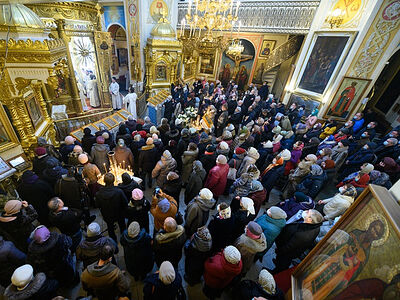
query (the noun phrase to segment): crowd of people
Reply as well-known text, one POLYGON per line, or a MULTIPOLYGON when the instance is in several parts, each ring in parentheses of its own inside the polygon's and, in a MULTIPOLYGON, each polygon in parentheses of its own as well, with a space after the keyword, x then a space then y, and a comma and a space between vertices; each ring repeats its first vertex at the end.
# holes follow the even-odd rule
POLYGON ((113 133, 102 127, 94 134, 86 127, 81 143, 67 135, 59 150, 39 137, 32 170, 25 171, 17 188, 18 197, 9 197, 0 216, 0 283, 5 289, 4 295, 8 299, 63 299, 59 294, 59 287, 72 288, 80 282, 88 297, 93 296, 99 299, 133 299, 130 290, 130 280, 144 281, 143 299, 186 299, 183 279, 190 285, 203 283, 203 293, 210 299, 219 298, 224 291, 230 291, 234 299, 284 299, 284 293, 275 281, 274 275, 289 268, 311 250, 370 183, 389 187, 399 179, 400 169, 399 127, 386 134, 378 134, 379 125, 369 113, 358 113, 343 125, 332 119, 318 121, 318 108, 306 114, 306 107, 295 102, 286 106, 270 95, 266 81, 260 88, 252 84, 242 93, 232 81, 225 88, 218 82, 199 80, 190 85, 172 85, 170 95, 163 105, 163 117, 158 127, 146 116, 143 121, 130 117, 113 133), (196 107, 200 118, 211 109, 215 112, 212 129, 195 127, 190 121, 186 125, 178 116, 188 107, 196 107), (255 280, 244 279, 249 269, 275 245, 274 270, 263 268, 255 280), (119 183, 109 169, 110 164, 108 154, 113 149, 116 163, 125 165, 142 179, 138 183, 126 172, 119 183), (327 182, 335 182, 337 191, 328 198, 320 199, 318 195, 327 182), (115 255, 122 250, 126 271, 118 266, 115 255), (280 192, 280 201, 271 204, 270 199, 272 188, 280 192), (106 227, 93 214, 93 208, 98 208, 106 227), (178 273, 178 264, 184 259, 184 274, 178 273), (151 200, 145 197, 146 188, 151 190, 151 200), (98 182, 101 176, 105 185, 98 182), (157 271, 153 273, 155 263, 157 271))

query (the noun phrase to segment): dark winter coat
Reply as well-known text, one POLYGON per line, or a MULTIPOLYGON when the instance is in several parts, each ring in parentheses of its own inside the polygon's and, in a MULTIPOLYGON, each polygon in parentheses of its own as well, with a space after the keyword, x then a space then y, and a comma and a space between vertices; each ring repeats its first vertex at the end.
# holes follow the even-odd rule
POLYGON ((149 234, 145 232, 144 228, 142 228, 139 234, 134 238, 130 238, 126 229, 122 235, 120 242, 124 249, 124 254, 125 262, 128 272, 135 278, 139 277, 143 277, 152 270, 154 264, 154 260, 153 253, 151 245, 151 238, 149 234))
POLYGON ((249 215, 247 210, 240 209, 234 213, 234 218, 235 222, 234 223, 234 227, 233 231, 234 239, 238 238, 244 231, 245 226, 251 221, 255 219, 256 215, 250 214, 249 215))
POLYGON ((227 176, 229 171, 229 167, 228 164, 217 164, 216 166, 212 168, 208 174, 204 187, 210 189, 215 197, 222 195, 225 189, 227 181, 227 176))
POLYGON ((167 300, 181 300, 185 299, 178 296, 180 294, 184 294, 185 293, 182 286, 182 279, 179 273, 175 271, 176 274, 175 279, 171 284, 165 285, 159 278, 158 272, 154 274, 149 275, 144 281, 143 294, 143 299, 146 300, 160 300, 158 299, 167 300))
POLYGON ((43 171, 41 179, 42 179, 46 182, 52 187, 54 187, 57 181, 62 178, 62 176, 67 174, 68 172, 68 170, 59 166, 55 166, 57 167, 51 167, 47 168, 43 171))
POLYGON ((209 222, 208 228, 212 237, 213 244, 212 245, 213 251, 219 251, 227 246, 232 244, 235 239, 234 234, 234 226, 235 222, 233 217, 226 219, 221 219, 218 214, 209 222))
POLYGON ((101 235, 90 237, 86 237, 86 239, 82 240, 76 250, 76 255, 77 259, 83 262, 84 268, 88 267, 87 266, 96 262, 100 259, 100 252, 104 245, 108 245, 113 246, 116 252, 113 253, 118 253, 118 249, 117 245, 114 240, 108 237, 105 237, 101 235))
POLYGON ((324 183, 327 179, 327 176, 325 172, 321 173, 323 174, 318 175, 314 175, 308 174, 296 188, 296 190, 304 193, 310 197, 314 199, 318 194, 322 188, 324 183))
POLYGON ((65 205, 72 208, 81 209, 82 205, 83 196, 81 192, 81 185, 74 177, 62 176, 62 178, 58 180, 55 186, 55 194, 62 199, 65 205))
POLYGON ((136 120, 127 120, 125 123, 126 128, 128 129, 130 133, 131 133, 136 130, 137 123, 136 120))
POLYGON ((185 274, 187 277, 189 284, 194 284, 200 282, 202 276, 204 271, 204 263, 207 258, 210 257, 211 251, 212 241, 205 241, 197 237, 193 237, 192 239, 187 241, 184 246, 185 260, 185 274))
POLYGON ((98 167, 102 174, 106 172, 104 166, 104 164, 108 171, 110 165, 108 155, 107 155, 110 150, 110 149, 109 145, 105 144, 99 144, 95 143, 92 148, 90 154, 93 163, 98 167))
POLYGON ((185 198, 184 200, 186 205, 196 196, 197 196, 201 189, 202 189, 204 180, 205 180, 206 174, 204 168, 194 167, 194 168, 189 178, 189 180, 185 189, 185 198))
POLYGON ((132 179, 130 183, 123 183, 123 182, 118 184, 118 188, 120 188, 124 193, 127 199, 131 199, 132 195, 132 191, 137 188, 140 189, 140 187, 138 183, 134 180, 132 179))
POLYGON ((91 152, 92 147, 96 142, 96 138, 95 136, 91 134, 87 135, 85 134, 82 139, 81 144, 82 142, 82 148, 84 152, 89 153, 91 152))
POLYGON ((198 228, 204 226, 207 222, 209 217, 209 213, 212 208, 215 204, 215 199, 208 200, 200 198, 200 196, 196 196, 187 206, 185 216, 185 225, 184 225, 186 232, 187 236, 191 237, 190 236, 197 231, 198 228))
POLYGON ((182 175, 181 177, 184 184, 188 183, 190 175, 192 171, 193 167, 193 163, 197 158, 198 154, 198 150, 197 149, 194 151, 184 151, 184 152, 181 159, 182 159, 182 175))
POLYGON ((4 287, 8 286, 11 282, 10 280, 13 273, 15 269, 25 264, 26 257, 25 253, 22 252, 18 249, 15 246, 11 241, 5 241, 1 235, 0 237, 0 266, 1 264, 0 273, 0 284, 4 287))
POLYGON ((149 234, 149 213, 151 205, 149 201, 144 198, 140 199, 142 200, 132 200, 130 201, 126 210, 126 217, 128 220, 128 226, 134 221, 138 222, 140 226, 140 228, 144 228, 149 234))
POLYGON ((28 248, 27 261, 33 268, 37 272, 42 272, 52 279, 57 279, 62 284, 67 284, 73 281, 75 273, 74 270, 74 264, 70 249, 72 245, 72 241, 71 238, 63 234, 59 234, 55 232, 51 232, 49 238, 43 244, 38 244, 34 241, 31 242, 28 248))
POLYGON ((221 290, 228 286, 235 277, 241 273, 242 269, 242 261, 235 265, 227 262, 222 251, 212 257, 208 258, 205 263, 204 268, 205 268, 204 273, 204 281, 206 285, 212 288, 221 290))
POLYGON ((272 190, 278 180, 282 177, 283 177, 285 169, 285 164, 282 165, 273 167, 273 168, 268 171, 265 175, 261 177, 261 182, 268 194, 271 190, 272 190))
POLYGON ((171 196, 176 200, 179 207, 180 191, 181 193, 182 183, 181 177, 178 177, 178 178, 171 180, 166 180, 164 183, 162 191, 171 196))
POLYGON ((42 176, 43 172, 47 167, 47 165, 52 163, 57 166, 60 165, 60 162, 55 158, 47 154, 46 154, 43 156, 34 158, 32 164, 32 171, 40 177, 42 176))
POLYGON ((160 267, 161 263, 165 261, 170 261, 175 268, 177 268, 178 264, 182 257, 182 248, 186 240, 186 235, 183 226, 178 225, 176 231, 168 233, 163 230, 161 230, 154 235, 153 248, 155 256, 155 261, 158 267, 160 267))
POLYGON ((363 149, 364 148, 361 149, 352 155, 347 158, 348 163, 343 166, 349 166, 358 168, 360 166, 365 163, 370 162, 374 159, 373 152, 371 149, 363 149))
POLYGON ((122 272, 119 268, 111 263, 107 263, 102 266, 98 266, 97 261, 87 267, 87 269, 83 272, 81 277, 82 285, 83 289, 87 291, 91 294, 96 296, 100 300, 107 300, 116 299, 120 295, 126 295, 130 288, 130 281, 129 277, 122 272))
POLYGON ((9 300, 23 300, 27 299, 32 300, 50 300, 57 296, 57 291, 59 287, 58 281, 53 279, 47 279, 45 273, 36 273, 32 280, 27 287, 22 290, 18 290, 16 286, 12 285, 12 284, 7 287, 3 295, 9 300))
POLYGON ((40 179, 36 175, 30 176, 25 178, 25 172, 22 178, 22 183, 17 187, 17 191, 20 197, 26 201, 34 207, 38 215, 38 219, 41 224, 48 224, 48 217, 49 211, 47 203, 54 195, 53 188, 46 182, 40 179))
POLYGON ((209 174, 209 172, 216 164, 216 156, 215 152, 210 153, 208 152, 204 152, 206 153, 202 156, 199 159, 202 164, 204 169, 206 172, 206 174, 209 174))
POLYGON ((68 163, 68 156, 73 150, 73 149, 77 143, 75 142, 74 144, 70 144, 70 145, 63 144, 60 146, 60 150, 59 150, 62 157, 63 162, 66 164, 68 163))
POLYGON ((82 211, 72 208, 68 208, 68 210, 62 210, 57 213, 50 212, 49 216, 49 220, 51 224, 59 229, 61 233, 65 234, 71 237, 77 233, 80 229, 80 222, 82 219, 82 211))
POLYGON ((294 258, 299 257, 305 250, 312 247, 320 229, 321 223, 316 224, 300 223, 293 223, 285 226, 275 241, 277 246, 276 251, 277 254, 287 256, 285 257, 294 258))
POLYGON ((235 288, 235 294, 234 292, 235 298, 237 300, 251 300, 255 298, 256 297, 263 297, 268 300, 284 300, 285 298, 283 293, 280 289, 276 287, 276 290, 274 294, 270 294, 262 288, 262 286, 258 283, 254 281, 250 280, 242 280, 238 285, 236 290, 235 288))
POLYGON ((127 207, 128 202, 126 197, 123 191, 117 187, 111 186, 105 186, 100 188, 100 190, 96 193, 95 197, 95 201, 96 207, 100 208, 100 210, 104 220, 107 222, 112 222, 116 221, 121 218, 124 214, 127 207))
POLYGON ((31 204, 27 208, 22 208, 20 212, 16 215, 17 219, 10 221, 10 217, 4 216, 4 212, 0 217, 0 235, 7 240, 12 241, 17 248, 22 251, 26 252, 28 248, 28 239, 31 233, 36 227, 31 223, 37 219, 38 215, 36 211, 31 204))

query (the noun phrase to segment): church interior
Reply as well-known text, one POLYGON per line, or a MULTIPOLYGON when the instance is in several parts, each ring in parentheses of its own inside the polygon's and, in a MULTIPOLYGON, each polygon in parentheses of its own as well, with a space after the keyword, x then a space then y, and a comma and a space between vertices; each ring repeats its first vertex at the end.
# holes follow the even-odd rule
MULTIPOLYGON (((251 223, 260 224, 268 244, 264 252, 237 246, 242 236, 222 251, 226 263, 228 247, 239 248, 244 269, 222 286, 210 287, 219 275, 207 270, 209 255, 200 266, 203 277, 193 284, 187 278, 189 255, 185 245, 174 271, 172 281, 166 284, 156 271, 163 268, 157 263, 146 273, 155 275, 165 288, 180 275, 181 288, 162 298, 156 297, 158 286, 131 273, 121 226, 112 261, 130 281, 126 291, 112 296, 99 293, 100 288, 88 289, 83 276, 86 268, 70 248, 78 278, 73 284, 60 284, 51 297, 6 296, 10 287, 23 292, 40 270, 29 258, 29 248, 17 250, 26 256, 23 263, 15 263, 0 284, 0 299, 335 299, 400 299, 400 133, 400 0, 101 0, 79 1, 9 0, 0 2, 0 254, 1 265, 7 261, 1 249, 4 241, 13 240, 1 218, 11 216, 6 209, 10 199, 22 201, 18 213, 32 203, 23 197, 19 187, 33 171, 42 182, 47 180, 38 174, 37 159, 59 155, 60 165, 50 165, 51 170, 72 168, 88 190, 88 213, 100 225, 103 236, 112 236, 108 225, 117 221, 107 221, 96 196, 113 173, 116 185, 125 183, 124 173, 140 187, 141 195, 153 205, 160 187, 166 192, 155 172, 158 164, 164 164, 165 150, 178 165, 165 178, 175 175, 185 180, 167 194, 176 193, 175 226, 185 228, 188 244, 199 231, 189 233, 186 223, 191 202, 185 199, 197 161, 204 163, 200 155, 202 139, 209 138, 209 143, 201 149, 204 156, 214 146, 218 167, 221 154, 225 155, 224 194, 209 186, 214 168, 207 170, 201 184, 202 191, 208 187, 217 203, 208 211, 202 226, 210 231, 215 217, 223 219, 221 202, 230 204, 234 216, 234 201, 242 209, 242 198, 249 199, 250 192, 239 194, 237 184, 253 165, 258 172, 252 180, 261 182, 266 194, 253 219, 248 219, 241 229, 248 233, 251 223), (316 238, 296 256, 284 255, 283 248, 293 246, 282 233, 269 240, 260 220, 278 207, 286 216, 286 226, 297 224, 296 214, 309 210, 323 210, 316 238), (304 152, 317 138, 312 155, 325 179, 314 195, 309 194, 313 183, 306 189, 305 181, 293 179, 307 155, 293 159, 297 145, 304 152), (331 199, 345 194, 338 185, 343 184, 348 191, 352 182, 355 193, 345 209, 329 220, 325 209, 331 199), (15 268, 33 264, 33 277, 21 288, 11 279, 15 268), (339 166, 328 169, 325 156, 344 144, 350 150, 339 166), (257 157, 246 170, 229 163, 237 158, 237 149, 243 149, 247 159, 254 148, 257 157), (142 147, 154 146, 160 153, 152 158, 154 162, 150 170, 141 155, 142 147), (291 216, 283 207, 290 204, 301 207, 299 192, 312 202, 312 207, 298 208, 291 216), (118 161, 116 153, 120 145, 133 153, 133 162, 118 161), (85 177, 85 164, 98 165, 95 183, 85 177), (93 157, 93 147, 108 145, 104 160, 93 157), (286 173, 270 184, 271 179, 282 158, 286 173), (373 168, 364 187, 358 184, 369 166, 373 168), (186 163, 190 151, 198 151, 187 170, 186 163), (71 167, 70 153, 77 151, 74 146, 80 148, 71 167), (85 146, 89 136, 94 138, 87 151, 85 146), (190 136, 190 142, 182 143, 186 134, 190 136), (289 127, 285 129, 284 119, 290 120, 289 127), (288 162, 283 158, 286 150, 289 154, 288 162), (223 151, 225 144, 229 145, 226 156, 223 151), (81 160, 82 153, 87 154, 85 162, 81 160)), ((51 179, 53 194, 43 202, 46 210, 55 197, 64 201, 57 186, 68 171, 51 179)), ((36 219, 29 242, 43 223, 53 232, 69 235, 53 224, 36 219)), ((146 215, 151 228, 146 230, 156 243, 157 220, 152 210, 146 215)), ((88 237, 89 223, 82 219, 79 229, 82 240, 88 237)), ((311 165, 305 175, 311 180, 314 170, 311 165)), ((302 228, 298 227, 289 236, 300 236, 302 228)), ((201 197, 200 189, 192 196, 201 197)), ((330 153, 329 161, 337 162, 330 153)), ((46 279, 52 278, 45 270, 46 279)))

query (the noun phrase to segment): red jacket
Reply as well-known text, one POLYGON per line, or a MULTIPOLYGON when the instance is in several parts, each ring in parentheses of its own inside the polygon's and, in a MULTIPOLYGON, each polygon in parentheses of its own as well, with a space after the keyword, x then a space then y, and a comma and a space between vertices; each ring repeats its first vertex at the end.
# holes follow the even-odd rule
POLYGON ((355 179, 353 179, 350 181, 344 182, 340 182, 336 187, 338 188, 348 183, 354 186, 355 187, 366 188, 369 182, 370 178, 371 177, 367 174, 363 174, 358 181, 355 181, 355 179))
POLYGON ((242 261, 235 265, 227 262, 223 255, 223 251, 221 251, 206 260, 204 266, 204 280, 206 285, 212 288, 218 289, 222 289, 229 285, 234 278, 236 276, 240 274, 242 269, 242 261))
POLYGON ((222 164, 218 164, 215 166, 210 170, 206 181, 204 187, 210 189, 213 193, 214 196, 218 196, 222 195, 225 189, 227 180, 227 175, 229 170, 229 166, 228 164, 220 165, 222 164))

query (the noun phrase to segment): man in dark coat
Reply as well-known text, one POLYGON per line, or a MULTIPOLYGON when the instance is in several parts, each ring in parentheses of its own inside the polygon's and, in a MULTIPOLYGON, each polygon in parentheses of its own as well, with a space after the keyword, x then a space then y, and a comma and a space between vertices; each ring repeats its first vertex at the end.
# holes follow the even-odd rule
POLYGON ((75 265, 70 250, 72 243, 71 238, 65 235, 54 232, 50 232, 46 227, 41 225, 36 228, 32 234, 33 239, 28 248, 27 257, 27 263, 31 264, 37 272, 44 272, 49 278, 56 279, 63 285, 67 285, 72 283, 76 283, 79 278, 79 274, 75 269, 75 265))
POLYGON ((4 207, 4 212, 1 213, 0 218, 0 235, 1 235, 8 240, 13 242, 16 247, 20 250, 26 253, 28 246, 28 239, 31 233, 34 229, 32 222, 37 219, 38 215, 35 209, 25 201, 13 200, 9 200, 4 207))
POLYGON ((222 111, 217 120, 216 131, 215 133, 217 137, 221 136, 223 131, 227 124, 228 120, 228 105, 225 103, 224 103, 221 108, 222 111))
POLYGON ((187 150, 190 140, 189 130, 186 128, 185 128, 181 130, 181 137, 177 145, 177 148, 176 157, 174 157, 177 163, 177 170, 180 171, 181 171, 182 167, 182 158, 181 158, 185 150, 186 151, 187 150))
POLYGON ((146 176, 148 180, 148 186, 151 187, 152 185, 152 176, 151 174, 157 162, 157 151, 154 145, 153 139, 149 137, 146 141, 146 145, 141 148, 139 152, 139 156, 138 160, 139 170, 143 183, 142 183, 145 188, 146 184, 146 176))
POLYGON ((123 173, 121 176, 122 181, 123 182, 118 184, 118 188, 119 188, 123 191, 128 201, 131 197, 133 189, 140 188, 139 184, 134 180, 131 177, 128 173, 123 173))
POLYGON ((107 225, 109 235, 113 240, 117 242, 117 238, 115 234, 114 227, 114 223, 118 222, 121 234, 126 229, 125 218, 125 211, 127 207, 128 201, 123 191, 117 187, 114 186, 115 176, 111 173, 107 173, 104 177, 105 186, 98 191, 95 196, 95 201, 96 207, 99 207, 103 218, 107 225))
POLYGON ((34 275, 33 269, 31 265, 25 264, 16 269, 13 273, 11 279, 12 283, 5 289, 4 296, 8 299, 15 299, 46 300, 50 300, 57 296, 57 291, 59 287, 58 281, 53 279, 48 279, 44 273, 37 273, 34 275))
POLYGON ((343 170, 338 177, 339 182, 343 179, 348 175, 352 173, 357 171, 364 163, 372 162, 374 158, 374 152, 373 152, 376 146, 376 144, 372 142, 370 142, 365 145, 359 150, 352 155, 348 157, 347 158, 342 167, 343 170))
POLYGON ((323 216, 317 211, 313 209, 304 211, 300 211, 287 221, 286 225, 281 232, 275 241, 277 247, 275 251, 277 256, 275 262, 275 269, 270 273, 274 274, 278 273, 289 268, 292 259, 299 257, 304 251, 313 247, 315 239, 318 235, 320 230, 320 227, 323 221, 323 216))
POLYGON ((217 206, 218 214, 213 217, 209 223, 208 228, 212 237, 212 242, 213 240, 212 246, 213 252, 219 251, 228 245, 232 244, 234 240, 234 223, 235 225, 234 219, 231 215, 231 208, 227 204, 223 202, 217 206))
POLYGON ((164 222, 164 228, 158 232, 154 235, 153 244, 153 248, 155 255, 155 259, 157 266, 160 266, 162 262, 167 260, 171 262, 177 270, 177 266, 182 256, 182 249, 184 244, 186 240, 186 235, 183 226, 177 225, 176 220, 170 217, 167 217, 164 222))
POLYGON ((83 129, 84 135, 81 140, 82 146, 82 148, 84 152, 89 153, 91 152, 92 147, 96 142, 96 137, 92 134, 91 133, 91 129, 87 127, 83 129))
POLYGON ((216 149, 212 144, 208 144, 210 145, 207 145, 206 150, 203 156, 199 157, 201 158, 199 159, 202 164, 203 167, 206 172, 206 174, 209 174, 209 172, 216 164, 216 157, 217 159, 216 152, 215 153, 216 149))
POLYGON ((150 236, 143 227, 142 230, 138 222, 134 221, 129 225, 127 231, 126 229, 121 237, 120 242, 124 249, 124 254, 125 262, 128 272, 136 279, 134 281, 143 280, 146 276, 153 268, 154 263, 154 259, 153 252, 151 246, 151 242, 152 240, 150 236))
POLYGON ((164 118, 165 118, 170 121, 172 120, 172 115, 174 111, 174 103, 172 101, 172 96, 168 96, 164 103, 163 102, 164 110, 164 118))
POLYGON ((57 182, 55 186, 55 194, 62 199, 66 206, 77 209, 82 210, 82 204, 83 196, 81 192, 82 188, 81 184, 76 180, 74 172, 74 168, 69 168, 68 173, 62 176, 57 182))
POLYGON ((84 269, 88 267, 87 266, 96 262, 100 259, 100 252, 104 245, 111 245, 114 249, 114 254, 118 253, 118 247, 114 240, 109 237, 106 237, 102 235, 100 227, 98 223, 94 222, 87 227, 87 237, 81 241, 79 245, 76 250, 76 255, 77 259, 83 262, 84 269))
POLYGON ((204 181, 206 176, 206 172, 203 167, 201 161, 197 160, 193 162, 193 170, 189 178, 189 180, 187 186, 186 185, 184 196, 185 196, 184 201, 186 205, 196 196, 197 196, 201 189, 202 189, 204 181))
POLYGON ((32 170, 40 177, 41 177, 44 170, 46 169, 48 160, 49 161, 53 161, 56 165, 60 165, 60 161, 59 161, 54 157, 51 156, 47 154, 46 149, 47 148, 41 147, 37 147, 34 151, 36 155, 32 163, 32 170))
POLYGON ((80 226, 80 223, 82 219, 82 211, 73 208, 65 207, 64 203, 61 199, 57 197, 53 197, 48 204, 50 212, 49 215, 49 219, 51 224, 59 229, 61 233, 62 233, 71 237, 72 241, 71 251, 74 253, 82 238, 82 234, 80 226))
POLYGON ((0 273, 0 285, 4 287, 8 286, 11 282, 10 280, 13 273, 16 268, 24 264, 26 259, 26 255, 17 248, 15 246, 11 241, 5 241, 1 235, 0 238, 0 266, 1 264, 0 273))
POLYGON ((260 88, 258 93, 262 100, 266 100, 269 93, 268 83, 265 81, 264 81, 262 86, 260 88))
POLYGON ((48 216, 49 212, 47 204, 48 200, 54 196, 54 192, 52 187, 46 182, 40 179, 34 172, 28 170, 23 173, 21 178, 21 182, 17 189, 20 197, 29 203, 34 207, 38 214, 38 219, 41 224, 48 224, 48 216))

